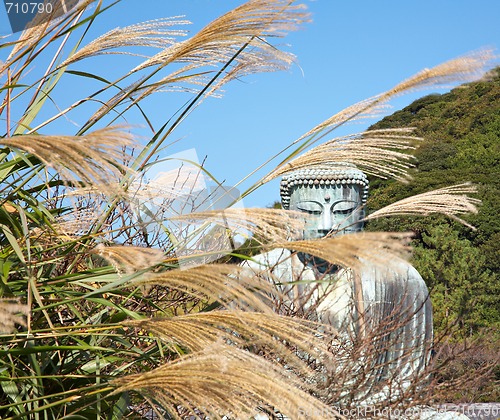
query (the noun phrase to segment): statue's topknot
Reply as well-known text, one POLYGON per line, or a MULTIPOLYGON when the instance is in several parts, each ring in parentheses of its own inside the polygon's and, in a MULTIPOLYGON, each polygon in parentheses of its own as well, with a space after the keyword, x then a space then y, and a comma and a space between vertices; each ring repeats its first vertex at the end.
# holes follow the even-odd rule
POLYGON ((331 164, 299 169, 289 172, 282 177, 280 188, 281 201, 283 209, 289 209, 290 198, 292 191, 295 186, 306 187, 317 187, 325 185, 359 185, 363 186, 362 198, 363 206, 366 202, 369 182, 365 174, 354 165, 343 162, 332 162, 331 164))

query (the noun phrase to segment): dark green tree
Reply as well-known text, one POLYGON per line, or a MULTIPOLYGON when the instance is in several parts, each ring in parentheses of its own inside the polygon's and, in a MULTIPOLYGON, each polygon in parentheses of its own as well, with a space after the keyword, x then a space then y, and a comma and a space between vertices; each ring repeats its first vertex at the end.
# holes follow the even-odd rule
POLYGON ((437 188, 470 181, 479 187, 477 197, 483 201, 478 213, 467 216, 466 220, 477 228, 473 230, 441 217, 413 218, 393 218, 371 222, 366 228, 370 230, 410 230, 415 232, 415 248, 414 263, 430 287, 434 305, 436 326, 438 330, 454 319, 458 323, 460 336, 474 335, 483 328, 500 325, 499 299, 500 269, 500 163, 500 68, 495 68, 484 80, 460 86, 443 95, 433 94, 422 98, 374 125, 373 129, 400 127, 415 127, 416 134, 424 139, 415 151, 416 163, 412 181, 408 184, 374 179, 368 207, 372 211, 400 199, 437 188))
POLYGON ((461 332, 470 334, 493 323, 499 323, 498 311, 494 311, 494 305, 500 290, 500 286, 492 272, 485 268, 485 257, 479 248, 472 245, 470 241, 459 237, 459 232, 450 224, 442 223, 437 225, 432 225, 422 233, 420 242, 415 248, 415 265, 417 269, 426 280, 432 292, 432 300, 436 322, 435 329, 438 333, 453 324, 457 324, 461 332))

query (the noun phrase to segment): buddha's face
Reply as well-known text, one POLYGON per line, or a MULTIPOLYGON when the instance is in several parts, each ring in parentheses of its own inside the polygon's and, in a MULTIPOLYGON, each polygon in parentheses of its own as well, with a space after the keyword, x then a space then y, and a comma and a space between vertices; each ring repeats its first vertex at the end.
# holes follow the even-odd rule
POLYGON ((302 212, 307 213, 304 235, 304 239, 315 239, 323 237, 329 234, 333 235, 349 233, 360 231, 363 227, 361 220, 364 214, 362 207, 362 186, 358 185, 344 185, 325 185, 312 187, 306 186, 307 187, 297 186, 292 192, 290 198, 290 209, 302 212))

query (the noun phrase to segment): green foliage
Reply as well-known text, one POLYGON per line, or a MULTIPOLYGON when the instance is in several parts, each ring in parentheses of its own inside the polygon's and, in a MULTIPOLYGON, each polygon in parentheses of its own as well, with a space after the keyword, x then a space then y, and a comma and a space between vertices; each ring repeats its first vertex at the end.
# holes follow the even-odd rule
POLYGON ((415 127, 416 133, 424 139, 415 152, 416 168, 412 173, 413 179, 407 186, 393 181, 373 180, 369 208, 374 210, 409 196, 449 185, 470 182, 478 186, 478 198, 483 201, 478 213, 464 218, 478 229, 471 230, 438 216, 423 218, 396 218, 376 221, 369 224, 368 229, 410 230, 416 232, 414 263, 430 287, 434 306, 436 328, 440 330, 451 321, 456 320, 460 326, 460 335, 464 336, 478 333, 482 328, 498 325, 500 318, 500 304, 498 287, 500 280, 500 142, 500 67, 480 81, 463 85, 444 95, 433 94, 420 99, 376 124, 371 128, 376 129, 406 126, 415 127))
POLYGON ((438 225, 432 225, 421 234, 421 239, 415 247, 415 266, 426 281, 431 291, 435 320, 435 330, 438 334, 445 331, 451 324, 457 323, 463 333, 478 331, 482 328, 500 324, 499 312, 495 310, 500 287, 494 275, 484 267, 486 258, 478 247, 474 247, 469 240, 460 238, 458 233, 451 225, 443 223, 438 225))

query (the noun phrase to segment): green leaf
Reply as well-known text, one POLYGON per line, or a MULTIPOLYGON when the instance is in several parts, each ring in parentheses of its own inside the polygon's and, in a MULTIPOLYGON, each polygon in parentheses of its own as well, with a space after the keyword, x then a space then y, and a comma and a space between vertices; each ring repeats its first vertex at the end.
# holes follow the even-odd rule
POLYGON ((26 265, 26 261, 23 253, 15 237, 9 227, 5 225, 1 224, 0 225, 0 229, 4 234, 15 253, 15 254, 20 261, 25 265, 26 265))

